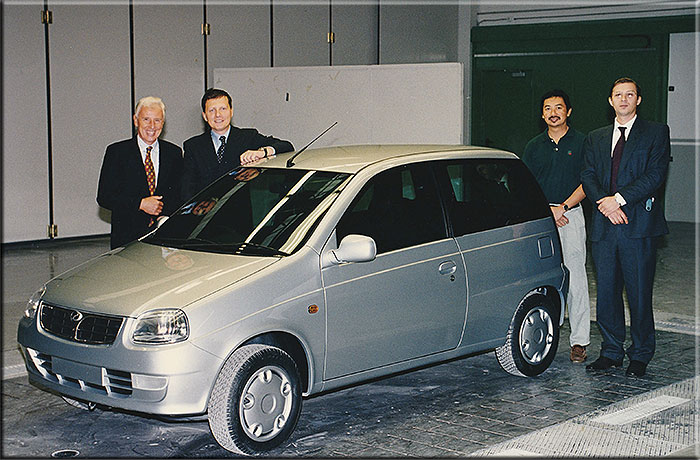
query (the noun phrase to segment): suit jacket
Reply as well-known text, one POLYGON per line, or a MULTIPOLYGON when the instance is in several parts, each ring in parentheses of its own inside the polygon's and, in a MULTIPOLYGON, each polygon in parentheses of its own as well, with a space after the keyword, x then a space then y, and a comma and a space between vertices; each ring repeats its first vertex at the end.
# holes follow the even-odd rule
POLYGON ((290 142, 261 134, 254 128, 239 128, 232 126, 227 141, 222 162, 218 163, 209 128, 204 132, 185 141, 183 145, 184 149, 184 171, 182 187, 182 195, 184 199, 188 199, 209 184, 232 169, 240 166, 240 155, 247 150, 255 150, 265 146, 272 146, 277 153, 291 152, 294 148, 290 142))
MULTIPOLYGON (((112 144, 107 147, 100 174, 97 197, 99 205, 112 211, 111 226, 111 247, 115 248, 137 239, 154 228, 149 226, 151 216, 139 209, 140 203, 143 198, 150 196, 144 165, 136 137, 112 144)), ((180 193, 183 164, 181 149, 173 143, 159 139, 159 169, 157 177, 155 195, 162 195, 163 207, 161 215, 169 215, 181 205, 180 193)))
MULTIPOLYGON (((629 224, 622 224, 624 234, 630 238, 641 238, 657 236, 668 233, 668 229, 659 195, 666 178, 670 156, 670 141, 669 126, 644 120, 638 117, 632 127, 627 138, 621 159, 617 180, 618 191, 627 203, 622 208, 628 218, 629 224)), ((580 175, 585 193, 594 205, 601 198, 612 195, 609 190, 610 186, 612 139, 613 124, 590 132, 584 142, 584 156, 585 168, 580 175)), ((592 241, 600 241, 612 226, 609 220, 595 209, 592 218, 590 234, 592 241)))

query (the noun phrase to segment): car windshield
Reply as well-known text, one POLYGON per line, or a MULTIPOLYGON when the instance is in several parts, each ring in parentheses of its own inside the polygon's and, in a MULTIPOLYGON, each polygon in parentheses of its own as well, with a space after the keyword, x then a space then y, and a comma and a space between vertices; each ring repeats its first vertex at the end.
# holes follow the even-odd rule
POLYGON ((340 192, 350 175, 342 173, 286 169, 240 167, 234 170, 219 179, 203 190, 186 203, 154 232, 145 238, 143 242, 164 246, 210 252, 263 256, 285 256, 293 253, 305 243, 321 218, 340 192))

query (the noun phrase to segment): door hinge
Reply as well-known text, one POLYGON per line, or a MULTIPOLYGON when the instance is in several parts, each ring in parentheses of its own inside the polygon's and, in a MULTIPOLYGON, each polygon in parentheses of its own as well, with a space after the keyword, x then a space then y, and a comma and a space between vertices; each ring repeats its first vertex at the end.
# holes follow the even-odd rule
POLYGON ((328 32, 327 37, 327 42, 332 44, 335 43, 335 36, 334 32, 328 32))
POLYGON ((52 24, 52 12, 49 10, 42 10, 41 21, 42 24, 52 24))
POLYGON ((210 31, 211 27, 209 23, 203 23, 201 26, 201 31, 202 35, 210 35, 210 31))
POLYGON ((56 224, 49 224, 47 228, 47 236, 52 239, 57 237, 58 235, 58 225, 56 224))

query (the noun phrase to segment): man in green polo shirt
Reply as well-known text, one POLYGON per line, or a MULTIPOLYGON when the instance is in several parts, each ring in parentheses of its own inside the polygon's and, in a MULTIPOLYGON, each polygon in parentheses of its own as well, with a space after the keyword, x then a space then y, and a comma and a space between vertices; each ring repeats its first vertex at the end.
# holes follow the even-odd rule
POLYGON ((524 150, 522 158, 537 180, 550 204, 551 210, 559 232, 562 248, 564 262, 570 271, 570 285, 567 301, 571 329, 570 342, 571 347, 570 356, 571 361, 579 363, 586 361, 586 347, 590 342, 590 306, 587 277, 585 266, 586 254, 586 236, 584 215, 580 202, 586 197, 580 181, 580 173, 584 169, 583 146, 585 135, 569 126, 568 119, 572 111, 568 95, 562 90, 552 90, 543 95, 541 100, 542 116, 547 126, 546 130, 529 141, 524 150))

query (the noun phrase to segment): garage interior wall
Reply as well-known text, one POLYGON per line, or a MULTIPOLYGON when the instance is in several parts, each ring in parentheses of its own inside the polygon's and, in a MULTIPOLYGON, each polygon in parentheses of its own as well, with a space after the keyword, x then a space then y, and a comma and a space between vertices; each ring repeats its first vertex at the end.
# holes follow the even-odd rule
MULTIPOLYGON (((146 95, 161 95, 167 106, 167 120, 163 138, 179 144, 204 128, 198 105, 203 89, 212 83, 214 67, 257 67, 319 65, 360 65, 458 61, 464 63, 465 95, 471 101, 471 28, 480 21, 492 24, 548 20, 545 13, 533 19, 528 8, 470 2, 406 5, 380 0, 356 4, 271 0, 233 4, 203 0, 177 3, 132 1, 96 3, 11 0, 2 3, 3 39, 3 243, 46 240, 48 225, 56 224, 59 239, 109 233, 109 213, 99 208, 95 200, 99 171, 106 145, 131 136, 133 102, 146 95), (42 12, 46 8, 52 13, 49 25, 42 23, 42 12), (204 21, 209 25, 209 35, 202 35, 204 21)), ((666 1, 634 7, 633 16, 690 14, 692 7, 672 8, 666 1)), ((550 9, 553 19, 566 13, 594 20, 625 13, 591 5, 586 16, 577 8, 550 9)), ((470 140, 469 102, 464 104, 465 139, 470 140)))

